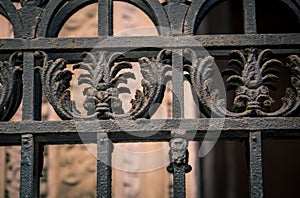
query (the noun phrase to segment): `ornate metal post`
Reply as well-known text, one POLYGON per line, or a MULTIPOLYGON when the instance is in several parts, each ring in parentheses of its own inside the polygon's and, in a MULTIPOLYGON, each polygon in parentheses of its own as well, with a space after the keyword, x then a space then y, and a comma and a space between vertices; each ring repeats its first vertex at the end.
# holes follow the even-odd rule
POLYGON ((173 173, 173 182, 174 182, 173 186, 174 186, 173 190, 174 198, 182 198, 186 197, 186 190, 185 173, 191 172, 192 168, 188 163, 189 154, 187 149, 188 145, 188 142, 186 138, 186 132, 182 130, 175 130, 171 132, 171 139, 169 143, 170 145, 170 150, 169 154, 170 160, 170 164, 167 168, 168 172, 173 173))

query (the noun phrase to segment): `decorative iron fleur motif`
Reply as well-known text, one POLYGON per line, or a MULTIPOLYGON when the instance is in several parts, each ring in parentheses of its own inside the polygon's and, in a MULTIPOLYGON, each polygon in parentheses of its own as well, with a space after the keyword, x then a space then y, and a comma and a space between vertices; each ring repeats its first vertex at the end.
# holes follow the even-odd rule
POLYGON ((268 56, 273 53, 268 49, 264 50, 257 55, 257 50, 253 49, 246 49, 247 55, 245 56, 241 51, 232 51, 231 55, 233 59, 229 61, 228 66, 236 65, 239 69, 227 69, 222 72, 222 76, 226 77, 226 81, 228 85, 227 90, 234 90, 235 97, 232 106, 232 110, 227 110, 225 103, 224 95, 220 94, 220 90, 212 87, 214 71, 217 69, 212 67, 213 63, 213 58, 209 56, 203 58, 203 59, 195 57, 195 52, 189 50, 193 55, 194 59, 191 65, 186 65, 186 69, 189 73, 191 78, 191 82, 196 92, 203 109, 208 116, 212 113, 216 115, 223 116, 239 117, 244 116, 284 116, 294 114, 299 107, 300 99, 300 95, 299 82, 300 78, 299 73, 299 57, 294 55, 289 57, 290 61, 286 66, 288 68, 291 79, 291 87, 286 88, 286 93, 282 100, 282 104, 281 108, 271 113, 270 110, 275 101, 270 94, 270 89, 276 89, 273 82, 277 82, 280 74, 279 68, 285 66, 282 62, 276 59, 269 59, 268 56))
POLYGON ((135 76, 132 72, 127 72, 120 74, 123 69, 132 69, 132 65, 127 62, 123 62, 114 64, 114 60, 120 56, 120 53, 112 53, 100 51, 98 55, 94 55, 91 53, 84 53, 85 57, 85 61, 75 65, 73 68, 76 69, 82 69, 88 72, 80 75, 78 81, 78 85, 85 84, 89 85, 89 87, 85 88, 84 93, 87 97, 84 103, 84 107, 87 111, 89 115, 97 114, 97 119, 106 119, 113 118, 115 114, 123 114, 122 101, 118 97, 120 93, 130 93, 129 88, 123 87, 117 87, 121 83, 127 83, 127 79, 131 78, 135 80, 135 76))
MULTIPOLYGON (((142 117, 148 117, 150 108, 155 103, 161 103, 167 79, 167 72, 171 70, 171 66, 163 63, 163 59, 165 56, 165 49, 158 54, 157 58, 148 58, 144 57, 139 59, 141 71, 143 77, 142 82, 142 90, 137 90, 135 94, 135 98, 131 100, 132 106, 129 112, 125 113, 122 108, 122 102, 119 98, 119 93, 130 93, 130 89, 119 85, 122 83, 127 83, 127 79, 135 79, 135 75, 130 71, 132 67, 131 63, 123 61, 117 63, 117 59, 124 55, 120 53, 112 53, 101 51, 97 53, 90 53, 86 52, 83 54, 85 57, 84 61, 73 66, 73 70, 81 70, 86 72, 79 75, 78 81, 78 85, 87 85, 83 92, 85 99, 83 106, 88 115, 84 115, 76 109, 75 102, 71 100, 70 83, 73 74, 72 71, 66 69, 66 61, 63 59, 52 60, 48 61, 42 70, 42 80, 46 96, 51 104, 62 119, 66 119, 81 118, 85 119, 90 118, 104 119, 127 118, 135 119, 142 117)), ((154 111, 157 109, 150 109, 154 111)))
POLYGON ((272 52, 269 50, 265 50, 261 52, 257 59, 256 50, 252 49, 247 49, 247 58, 239 51, 233 51, 232 56, 237 58, 231 60, 229 64, 234 64, 241 68, 243 72, 238 72, 235 70, 230 69, 223 72, 223 76, 230 75, 226 80, 228 84, 228 88, 235 90, 235 98, 233 104, 233 110, 238 113, 243 112, 247 112, 247 114, 262 115, 266 112, 270 112, 270 108, 275 101, 269 94, 269 88, 272 88, 272 84, 270 82, 278 80, 279 71, 271 67, 278 66, 280 67, 284 65, 279 60, 273 59, 266 61, 266 56, 272 52))
POLYGON ((14 115, 18 108, 20 104, 22 97, 22 85, 23 87, 22 78, 22 69, 20 66, 16 66, 15 63, 17 58, 20 54, 18 52, 14 52, 10 57, 8 61, 0 61, 0 120, 3 121, 7 121, 14 115))

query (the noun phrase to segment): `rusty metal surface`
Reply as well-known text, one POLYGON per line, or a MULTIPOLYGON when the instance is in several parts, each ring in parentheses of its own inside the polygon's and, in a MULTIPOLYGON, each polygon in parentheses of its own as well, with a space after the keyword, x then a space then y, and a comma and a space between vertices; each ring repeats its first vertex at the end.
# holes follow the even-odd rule
POLYGON ((259 131, 254 131, 250 133, 249 137, 250 157, 250 184, 251 188, 250 193, 251 197, 263 198, 263 180, 262 159, 262 149, 261 132, 259 131))
POLYGON ((290 116, 294 115, 299 112, 300 100, 300 91, 299 87, 300 79, 300 58, 296 55, 292 55, 286 58, 290 61, 285 64, 277 59, 267 57, 273 54, 270 49, 263 50, 258 54, 257 49, 246 49, 244 53, 238 50, 231 51, 232 59, 229 60, 227 68, 221 73, 227 84, 227 91, 234 90, 234 99, 230 110, 226 105, 226 99, 220 87, 216 88, 213 87, 214 80, 214 73, 216 73, 216 68, 214 68, 214 59, 210 56, 203 58, 199 58, 193 50, 187 49, 187 53, 192 54, 190 63, 185 65, 185 69, 188 73, 192 85, 197 94, 199 102, 204 107, 202 111, 208 118, 212 112, 219 117, 244 117, 269 116, 267 117, 290 116), (280 74, 280 68, 287 68, 290 80, 289 85, 285 90, 285 95, 281 98, 282 102, 281 106, 275 111, 270 110, 275 101, 270 94, 271 90, 276 91, 276 82, 278 82, 280 74))
POLYGON ((214 130, 223 130, 219 139, 231 139, 248 138, 249 132, 258 130, 262 131, 263 138, 300 138, 300 119, 297 117, 279 118, 224 118, 226 119, 217 118, 183 119, 170 119, 150 120, 146 119, 136 120, 112 120, 80 121, 76 121, 72 120, 68 121, 33 121, 9 123, 7 122, 1 122, 0 125, 1 129, 0 134, 1 135, 0 142, 4 145, 8 139, 15 139, 15 143, 20 144, 20 134, 30 133, 36 135, 43 142, 47 142, 49 136, 49 142, 56 143, 63 143, 64 141, 71 142, 80 142, 78 134, 89 134, 95 143, 96 139, 94 135, 98 132, 107 133, 114 142, 139 141, 166 141, 170 139, 170 133, 171 131, 179 128, 192 133, 196 132, 194 139, 197 140, 202 139, 207 132, 208 127, 212 125, 214 130), (143 138, 143 134, 152 133, 156 131, 156 134, 152 136, 143 138), (55 139, 56 134, 59 138, 55 139))
MULTIPOLYGON (((213 138, 216 131, 220 131, 219 139, 224 141, 236 139, 249 141, 251 197, 263 197, 263 189, 261 141, 267 138, 300 138, 300 117, 286 117, 299 115, 300 101, 300 33, 278 34, 257 34, 255 0, 243 0, 244 20, 244 34, 212 35, 195 35, 199 25, 212 8, 222 2, 221 0, 168 0, 161 4, 155 0, 128 0, 124 1, 136 6, 146 13, 156 26, 159 36, 139 37, 113 37, 113 0, 76 0, 72 1, 60 0, 20 0, 21 8, 17 9, 10 0, 1 0, 0 5, 0 13, 12 23, 15 39, 0 39, 0 121, 0 145, 22 145, 21 158, 21 197, 33 197, 39 195, 39 180, 42 163, 43 145, 54 144, 96 143, 98 146, 97 197, 111 197, 111 162, 112 142, 137 142, 168 141, 170 146, 170 165, 168 170, 174 174, 174 184, 173 189, 174 197, 186 197, 185 173, 190 171, 187 146, 190 140, 202 141, 209 133, 213 138), (97 1, 99 10, 98 21, 98 38, 56 38, 65 21, 81 8, 97 1), (224 82, 233 90, 232 107, 224 105, 227 99, 219 93, 220 88, 212 87, 213 75, 212 61, 221 57, 228 60, 228 66, 236 65, 234 69, 223 71, 224 82), (137 77, 130 71, 132 67, 130 61, 139 62, 143 79, 141 83, 142 90, 137 90, 131 102, 132 108, 126 113, 121 109, 122 103, 118 96, 122 91, 129 92, 128 88, 117 86, 137 77), (152 107, 163 100, 166 83, 172 81, 173 100, 172 107, 173 119, 150 120, 152 107), (185 78, 190 81, 199 103, 199 110, 208 118, 184 119, 184 83, 185 78), (274 83, 279 77, 278 67, 286 70, 288 81, 279 107, 274 107, 274 100, 270 90, 274 87, 274 83), (41 109, 42 91, 57 113, 64 120, 55 122, 41 121, 41 109), (72 101, 71 82, 74 78, 78 78, 80 83, 88 86, 82 93, 86 98, 83 104, 86 114, 76 107, 76 101, 72 101), (16 112, 23 98, 23 122, 7 122, 16 112), (80 69, 86 72, 77 77, 73 74, 80 69), (72 69, 66 69, 68 63, 76 64, 72 69), (211 56, 200 53, 207 49, 211 56), (269 57, 272 50, 275 57, 269 57), (149 137, 148 132, 156 132, 149 137)), ((294 13, 296 18, 300 19, 300 1, 283 1, 294 13)))
POLYGON ((111 196, 111 185, 112 181, 111 170, 112 170, 111 165, 111 155, 113 151, 113 145, 111 141, 109 139, 107 134, 103 133, 98 133, 97 136, 97 197, 106 197, 110 198, 111 196))
POLYGON ((284 48, 284 46, 288 49, 299 48, 300 42, 300 35, 296 33, 291 33, 287 34, 238 34, 234 35, 230 34, 226 35, 186 35, 173 37, 167 36, 148 36, 144 38, 142 37, 111 37, 113 36, 106 37, 102 36, 95 38, 45 38, 23 39, 20 38, 0 40, 0 51, 25 50, 48 50, 51 52, 57 50, 65 52, 67 50, 74 51, 97 48, 104 50, 121 50, 142 48, 146 47, 163 48, 185 48, 189 47, 192 48, 201 46, 210 49, 226 49, 230 47, 231 49, 235 48, 258 47, 263 47, 268 46, 271 48, 284 48))
POLYGON ((33 135, 31 134, 26 134, 22 135, 22 140, 21 161, 21 168, 20 172, 21 176, 20 181, 20 197, 34 197, 34 189, 38 187, 34 185, 34 144, 33 135))

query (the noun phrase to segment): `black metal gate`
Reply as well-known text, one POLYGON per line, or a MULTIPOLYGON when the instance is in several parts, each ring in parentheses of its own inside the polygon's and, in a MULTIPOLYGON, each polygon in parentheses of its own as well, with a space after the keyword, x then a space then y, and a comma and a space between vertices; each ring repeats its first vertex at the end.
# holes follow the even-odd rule
MULTIPOLYGON (((0 116, 0 145, 21 145, 21 197, 39 197, 39 181, 43 158, 43 146, 51 144, 81 144, 84 137, 85 142, 97 143, 97 197, 111 197, 111 155, 114 142, 153 142, 164 141, 170 143, 170 166, 166 169, 174 175, 174 197, 186 197, 185 173, 189 172, 187 145, 189 140, 201 141, 205 138, 210 141, 240 139, 249 141, 250 197, 263 197, 262 160, 261 146, 263 138, 300 138, 300 129, 299 109, 300 103, 300 33, 270 34, 257 34, 255 0, 243 0, 244 26, 244 34, 196 35, 197 28, 206 15, 221 0, 166 0, 163 4, 156 0, 123 0, 136 6, 146 13, 157 27, 159 36, 137 37, 114 37, 112 30, 112 0, 99 0, 98 32, 100 36, 93 38, 56 38, 65 21, 82 7, 98 1, 94 0, 20 0, 22 8, 17 10, 10 0, 0 0, 0 13, 12 23, 15 39, 0 39, 0 46, 0 96, 1 111, 0 116), (136 91, 130 112, 123 112, 119 94, 130 90, 120 86, 129 78, 135 78, 131 71, 131 62, 139 62, 143 79, 141 83, 142 89, 136 91), (165 85, 169 80, 173 84, 173 119, 150 119, 149 109, 156 103, 160 103, 164 97, 165 85), (188 78, 204 118, 184 119, 184 79, 188 78), (75 103, 71 98, 70 84, 75 70, 85 71, 78 77, 79 83, 87 85, 84 91, 84 112, 78 110, 75 103), (43 91, 48 101, 63 121, 41 121, 41 104, 43 91), (227 99, 219 83, 215 83, 218 79, 218 72, 214 59, 227 57, 228 61, 228 68, 221 72, 227 89, 231 90, 232 100, 227 99), (273 98, 280 74, 283 70, 288 77, 282 96, 282 101, 276 104, 273 98), (7 122, 15 113, 23 100, 23 122, 7 122), (72 71, 66 68, 67 62, 74 65, 72 71), (144 134, 155 132, 150 137, 144 134)), ((300 1, 280 0, 294 12, 295 17, 300 21, 300 1)))

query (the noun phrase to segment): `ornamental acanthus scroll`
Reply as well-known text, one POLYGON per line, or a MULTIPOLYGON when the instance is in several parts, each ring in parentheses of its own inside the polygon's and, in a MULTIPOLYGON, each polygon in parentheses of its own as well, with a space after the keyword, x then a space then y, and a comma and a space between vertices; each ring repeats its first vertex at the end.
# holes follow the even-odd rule
MULTIPOLYGON (((131 109, 125 113, 122 108, 122 102, 119 98, 119 94, 132 92, 126 86, 127 80, 136 78, 132 70, 132 63, 124 60, 124 54, 117 52, 108 52, 100 51, 92 53, 88 52, 83 53, 84 60, 74 65, 72 70, 67 69, 67 61, 61 58, 49 61, 46 53, 40 52, 44 60, 44 65, 41 69, 41 78, 45 95, 48 100, 62 119, 107 119, 124 118, 135 119, 149 116, 149 109, 158 106, 154 103, 161 103, 164 96, 165 86, 170 77, 170 73, 172 69, 170 58, 171 54, 169 50, 161 50, 155 58, 143 57, 138 59, 142 77, 141 84, 142 89, 135 90, 134 96, 131 102, 131 109), (71 98, 71 81, 75 70, 86 71, 79 75, 77 83, 87 85, 83 92, 85 97, 83 107, 87 113, 83 114, 76 108, 76 104, 71 98)), ((203 113, 209 116, 213 113, 219 116, 235 117, 274 116, 291 116, 299 113, 300 103, 300 58, 296 55, 292 55, 282 60, 270 58, 273 53, 270 49, 262 50, 259 54, 256 49, 248 49, 244 52, 235 50, 230 53, 231 58, 226 69, 221 72, 228 89, 233 91, 234 97, 230 109, 226 105, 227 99, 217 86, 213 86, 214 80, 213 76, 216 71, 214 58, 210 56, 198 56, 193 49, 184 49, 184 55, 189 60, 184 66, 184 70, 188 75, 189 80, 196 95, 203 113), (279 79, 281 70, 286 70, 288 77, 288 83, 278 108, 272 108, 275 100, 271 93, 276 93, 276 83, 279 79)), ((22 95, 22 73, 21 54, 16 52, 10 56, 9 61, 0 61, 0 94, 1 120, 8 120, 13 116, 21 101, 22 95)))
POLYGON ((226 105, 227 99, 216 86, 213 86, 214 80, 214 73, 216 72, 214 58, 210 56, 198 57, 195 51, 190 49, 186 49, 185 54, 190 57, 191 61, 184 66, 184 69, 188 74, 189 79, 196 94, 202 109, 202 112, 209 116, 213 113, 214 115, 222 117, 226 116, 231 117, 280 116, 286 116, 295 115, 299 109, 300 105, 300 58, 296 55, 289 56, 286 64, 279 60, 269 58, 273 54, 270 49, 262 50, 259 54, 256 49, 246 49, 244 53, 238 50, 234 50, 230 54, 232 58, 228 63, 228 68, 223 71, 222 75, 227 85, 227 90, 234 90, 234 97, 231 110, 226 105), (271 108, 275 101, 271 95, 270 90, 276 91, 276 86, 273 85, 279 80, 280 71, 285 68, 289 76, 289 81, 288 86, 285 90, 285 95, 281 98, 281 107, 271 112, 271 108))
POLYGON ((70 84, 73 75, 73 71, 67 69, 67 61, 61 58, 54 60, 48 60, 46 53, 40 52, 43 55, 45 64, 41 71, 42 82, 46 97, 57 113, 63 119, 107 119, 126 118, 133 119, 145 117, 149 117, 149 109, 153 107, 155 103, 161 103, 164 94, 166 82, 168 81, 169 71, 171 71, 171 66, 163 61, 169 54, 168 50, 163 50, 154 58, 143 57, 138 59, 139 64, 143 78, 141 82, 142 89, 135 91, 134 97, 131 101, 132 107, 128 112, 124 112, 122 108, 122 102, 119 98, 120 93, 129 93, 132 91, 127 87, 123 85, 130 79, 135 79, 135 75, 132 71, 132 63, 125 61, 119 61, 124 55, 124 53, 99 51, 91 53, 87 52, 83 53, 84 61, 78 63, 73 66, 73 70, 81 70, 85 72, 79 75, 78 82, 79 85, 86 85, 83 94, 85 98, 83 106, 87 114, 85 115, 76 108, 76 103, 71 98, 70 84))

